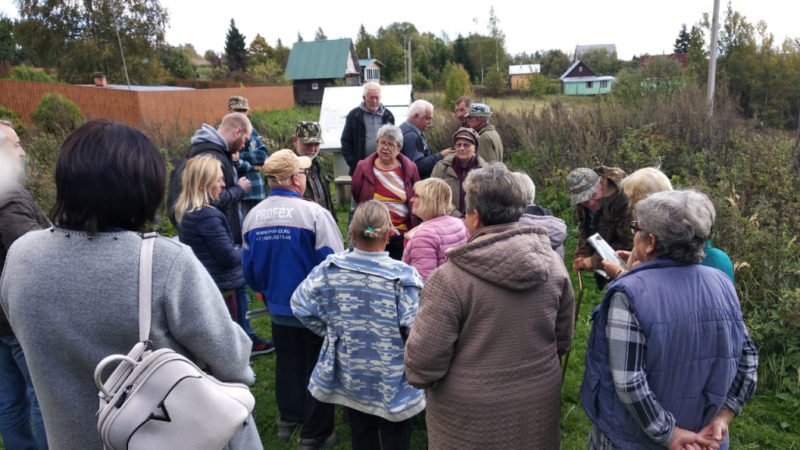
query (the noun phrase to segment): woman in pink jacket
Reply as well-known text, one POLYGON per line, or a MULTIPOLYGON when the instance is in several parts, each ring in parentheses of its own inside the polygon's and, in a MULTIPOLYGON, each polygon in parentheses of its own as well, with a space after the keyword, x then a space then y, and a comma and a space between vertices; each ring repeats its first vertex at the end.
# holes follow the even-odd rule
POLYGON ((422 219, 423 223, 406 234, 406 243, 403 255, 403 262, 416 268, 420 275, 425 281, 433 270, 448 260, 446 250, 466 243, 469 235, 463 220, 449 215, 452 208, 451 198, 452 194, 451 189, 444 180, 437 178, 430 178, 416 183, 413 188, 416 196, 412 204, 412 213, 422 219))

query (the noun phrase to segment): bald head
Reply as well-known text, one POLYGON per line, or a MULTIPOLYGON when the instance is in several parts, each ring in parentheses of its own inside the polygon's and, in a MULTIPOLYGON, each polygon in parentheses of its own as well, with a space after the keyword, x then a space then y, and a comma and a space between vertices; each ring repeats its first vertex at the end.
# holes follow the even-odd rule
POLYGON ((235 153, 241 150, 244 144, 250 136, 252 132, 252 126, 248 118, 244 113, 234 112, 224 116, 218 132, 227 143, 229 152, 235 153))

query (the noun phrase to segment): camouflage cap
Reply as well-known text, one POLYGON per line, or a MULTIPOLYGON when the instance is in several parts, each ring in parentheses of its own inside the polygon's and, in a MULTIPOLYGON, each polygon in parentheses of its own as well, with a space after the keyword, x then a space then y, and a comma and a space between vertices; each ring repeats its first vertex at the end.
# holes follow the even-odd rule
POLYGON ((487 118, 491 116, 492 112, 490 108, 487 104, 483 103, 473 103, 466 117, 474 117, 487 118))
POLYGON ((247 99, 241 96, 233 96, 228 99, 228 107, 230 110, 237 111, 242 110, 249 111, 250 107, 249 108, 249 103, 247 99))
POLYGON ((301 121, 297 123, 295 135, 300 141, 306 144, 312 144, 323 143, 321 136, 321 130, 319 123, 311 121, 301 121))
POLYGON ((599 180, 599 176, 594 170, 587 168, 577 168, 568 174, 566 183, 570 196, 571 205, 576 205, 584 202, 590 199, 593 194, 595 186, 599 180))

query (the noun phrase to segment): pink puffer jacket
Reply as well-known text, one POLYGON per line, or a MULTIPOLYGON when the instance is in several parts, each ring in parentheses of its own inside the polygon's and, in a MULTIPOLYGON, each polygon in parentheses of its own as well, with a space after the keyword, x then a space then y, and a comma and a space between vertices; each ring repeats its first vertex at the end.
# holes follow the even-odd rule
POLYGON ((469 235, 463 220, 452 216, 444 215, 424 222, 406 234, 407 239, 403 255, 403 262, 416 268, 425 281, 432 271, 447 261, 446 249, 459 246, 467 242, 469 235))

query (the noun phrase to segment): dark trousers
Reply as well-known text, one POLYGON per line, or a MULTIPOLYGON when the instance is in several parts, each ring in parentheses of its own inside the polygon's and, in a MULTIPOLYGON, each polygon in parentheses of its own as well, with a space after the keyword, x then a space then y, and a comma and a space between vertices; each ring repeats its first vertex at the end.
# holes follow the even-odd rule
POLYGON ((247 290, 247 286, 244 285, 237 289, 235 294, 236 310, 234 319, 242 328, 250 338, 253 341, 255 337, 255 333, 246 315, 248 311, 250 300, 247 290))
POLYGON ((351 431, 351 444, 353 450, 408 450, 410 447, 412 431, 412 418, 397 422, 392 422, 380 417, 355 410, 350 408, 346 408, 351 431))
POLYGON ((300 438, 309 439, 324 440, 334 432, 334 405, 317 401, 307 389, 311 374, 319 356, 323 339, 305 328, 278 325, 272 322, 272 335, 276 353, 275 386, 276 401, 281 421, 302 424, 300 438))
POLYGON ((385 249, 389 252, 389 256, 393 259, 398 260, 402 260, 403 253, 404 249, 404 236, 400 235, 401 236, 392 236, 387 244, 385 249))

